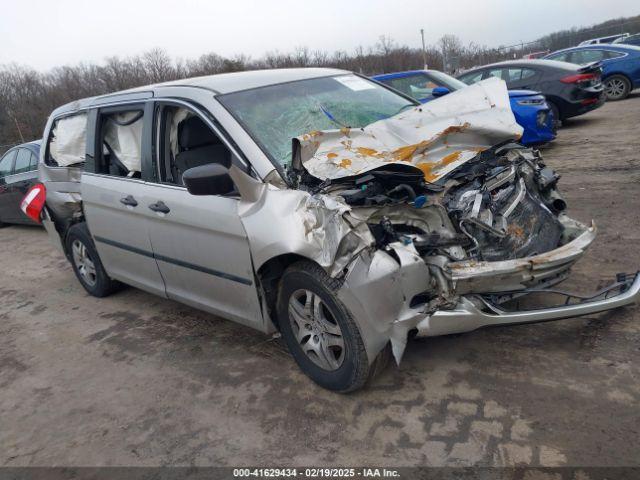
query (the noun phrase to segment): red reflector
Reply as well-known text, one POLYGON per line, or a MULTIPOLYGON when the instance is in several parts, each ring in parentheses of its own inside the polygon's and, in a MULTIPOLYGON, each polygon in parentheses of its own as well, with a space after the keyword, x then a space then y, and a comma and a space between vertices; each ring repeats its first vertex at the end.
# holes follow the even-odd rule
POLYGON ((41 224, 40 216, 45 204, 46 196, 46 190, 44 184, 37 184, 30 188, 21 203, 21 209, 28 217, 41 224))
POLYGON ((580 74, 572 75, 562 78, 560 81, 564 83, 577 83, 585 81, 592 80, 596 79, 597 75, 593 73, 589 73, 585 74, 580 74))
POLYGON ((596 98, 592 98, 588 99, 583 99, 581 102, 582 105, 590 105, 598 102, 598 99, 596 98))

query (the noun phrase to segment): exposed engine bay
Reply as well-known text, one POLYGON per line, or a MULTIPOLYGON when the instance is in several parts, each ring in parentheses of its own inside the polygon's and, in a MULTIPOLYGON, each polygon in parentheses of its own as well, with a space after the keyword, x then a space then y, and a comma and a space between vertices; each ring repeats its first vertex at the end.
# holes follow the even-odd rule
POLYGON ((305 177, 302 187, 314 194, 321 193, 340 196, 356 215, 358 210, 367 211, 367 223, 379 248, 398 241, 413 245, 422 256, 443 255, 453 261, 468 259, 494 261, 507 260, 544 253, 555 248, 561 243, 563 228, 557 217, 565 210, 566 205, 556 188, 559 176, 545 165, 537 151, 509 142, 480 153, 457 170, 434 183, 426 181, 422 171, 410 165, 393 164, 370 171, 358 176, 320 182, 309 176, 305 177), (398 214, 392 211, 399 208, 404 213, 398 214), (443 221, 443 213, 449 221, 443 221))

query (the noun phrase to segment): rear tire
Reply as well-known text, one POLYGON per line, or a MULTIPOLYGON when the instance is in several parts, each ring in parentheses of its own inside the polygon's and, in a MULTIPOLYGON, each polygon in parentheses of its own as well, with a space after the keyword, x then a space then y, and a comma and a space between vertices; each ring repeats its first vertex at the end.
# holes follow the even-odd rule
POLYGON ((277 305, 277 314, 282 335, 294 359, 304 373, 320 386, 338 392, 349 392, 361 388, 369 378, 370 368, 363 341, 358 328, 350 313, 336 295, 341 283, 332 278, 318 265, 309 261, 302 261, 292 265, 284 272, 280 284, 277 305))
POLYGON ((119 284, 108 276, 102 264, 97 251, 91 237, 86 223, 79 223, 72 226, 67 233, 66 244, 66 248, 67 254, 76 276, 85 290, 94 297, 104 297, 112 293, 117 290, 119 284))
POLYGON ((616 101, 625 99, 629 94, 631 90, 631 82, 625 76, 621 75, 613 75, 605 80, 605 93, 608 101, 616 101))

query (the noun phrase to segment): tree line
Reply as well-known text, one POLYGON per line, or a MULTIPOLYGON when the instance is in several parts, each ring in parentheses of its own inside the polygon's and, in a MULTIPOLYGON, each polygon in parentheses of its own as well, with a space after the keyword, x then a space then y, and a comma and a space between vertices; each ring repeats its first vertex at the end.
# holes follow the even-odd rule
POLYGON ((445 35, 434 45, 427 46, 426 51, 398 44, 389 36, 382 36, 376 44, 367 48, 359 47, 352 52, 338 51, 331 53, 299 47, 290 52, 270 52, 255 60, 243 54, 225 58, 215 53, 206 54, 194 60, 174 60, 163 49, 154 49, 141 55, 124 58, 110 57, 100 64, 90 63, 58 67, 46 72, 40 72, 26 66, 15 64, 0 66, 0 153, 15 144, 40 138, 48 115, 56 107, 78 99, 154 83, 190 77, 254 69, 305 67, 335 67, 358 72, 366 75, 422 68, 425 61, 429 68, 454 72, 476 66, 511 58, 518 58, 528 52, 540 50, 554 50, 573 45, 598 31, 600 36, 619 32, 621 28, 633 32, 640 31, 640 16, 609 21, 586 29, 572 29, 547 35, 534 42, 508 47, 491 48, 473 43, 464 46, 456 35, 445 35))

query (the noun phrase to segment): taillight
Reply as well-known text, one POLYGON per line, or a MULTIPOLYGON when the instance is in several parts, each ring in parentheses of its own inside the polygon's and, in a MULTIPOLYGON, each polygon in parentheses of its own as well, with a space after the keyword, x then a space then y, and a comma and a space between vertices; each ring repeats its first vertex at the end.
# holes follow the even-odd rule
POLYGON ((597 75, 593 73, 586 73, 584 74, 577 74, 564 77, 560 79, 561 82, 569 84, 574 83, 592 82, 596 80, 597 75))
POLYGON ((30 188, 21 202, 21 209, 29 218, 41 224, 40 216, 45 204, 46 196, 46 190, 44 184, 39 183, 30 188))

